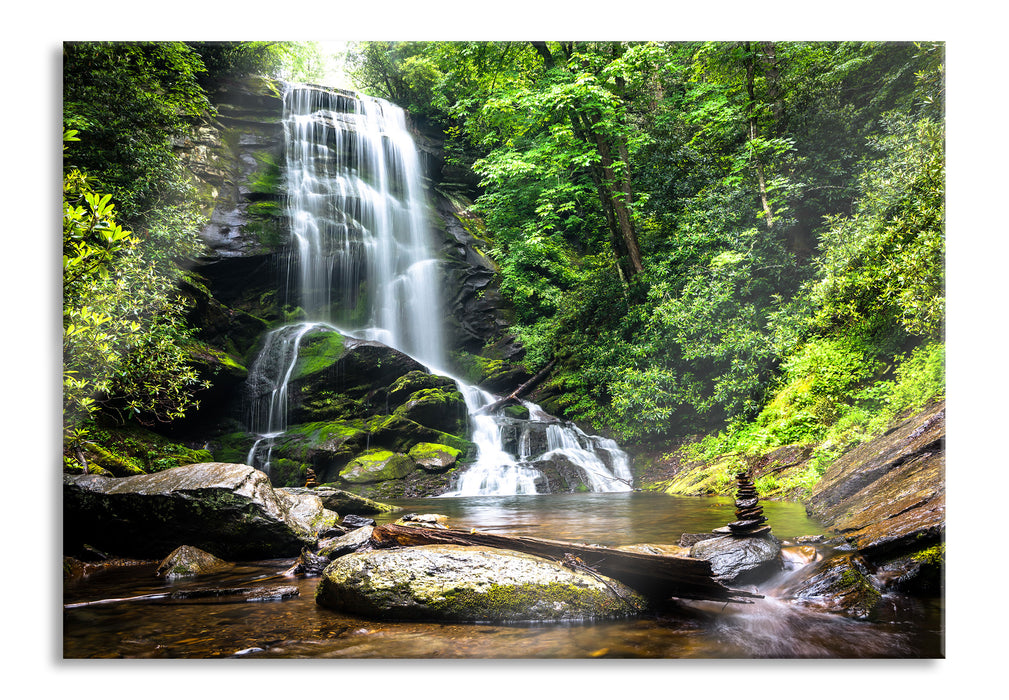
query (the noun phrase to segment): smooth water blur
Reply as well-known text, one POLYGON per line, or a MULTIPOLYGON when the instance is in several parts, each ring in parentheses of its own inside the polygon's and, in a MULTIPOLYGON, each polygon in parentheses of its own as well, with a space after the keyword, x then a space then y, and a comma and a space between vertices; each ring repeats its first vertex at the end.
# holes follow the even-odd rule
MULTIPOLYGON (((862 622, 774 597, 774 589, 795 571, 787 571, 761 589, 768 597, 751 605, 677 601, 651 616, 591 624, 502 625, 377 622, 320 608, 313 600, 319 578, 284 576, 293 559, 243 563, 223 574, 169 583, 154 576, 155 564, 104 573, 64 586, 64 604, 161 593, 177 588, 268 584, 297 585, 301 595, 284 601, 228 604, 206 599, 183 601, 154 600, 111 603, 64 610, 64 657, 203 658, 225 657, 256 658, 585 658, 938 657, 942 655, 942 601, 888 596, 879 620, 862 622)), ((396 502, 405 509, 382 519, 390 520, 409 512, 448 514, 453 526, 609 545, 678 542, 681 533, 705 532, 732 519, 733 505, 728 498, 685 498, 643 493, 612 493, 439 499, 396 502)), ((761 502, 775 534, 781 539, 822 532, 798 504, 766 502, 761 502)))
MULTIPOLYGON (((727 497, 684 497, 632 491, 609 493, 581 493, 402 500, 389 502, 403 507, 404 512, 439 513, 449 516, 453 527, 469 528, 474 527, 487 531, 614 546, 643 543, 677 544, 681 534, 708 532, 736 519, 734 499, 727 497)), ((803 507, 797 504, 762 501, 762 506, 776 536, 784 538, 823 533, 821 526, 806 516, 803 507)), ((401 516, 401 512, 384 516, 383 520, 394 520, 401 516)))

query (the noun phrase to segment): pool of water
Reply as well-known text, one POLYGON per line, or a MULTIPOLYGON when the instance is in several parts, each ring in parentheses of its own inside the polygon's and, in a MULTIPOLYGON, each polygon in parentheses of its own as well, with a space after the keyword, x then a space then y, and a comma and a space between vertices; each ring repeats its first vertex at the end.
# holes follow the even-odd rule
MULTIPOLYGON (((154 565, 109 571, 64 586, 64 604, 134 597, 130 600, 63 609, 63 656, 69 658, 710 658, 811 657, 941 658, 943 601, 889 596, 878 617, 869 623, 823 612, 773 596, 781 577, 761 587, 766 597, 750 605, 674 602, 659 612, 645 617, 589 624, 489 625, 372 621, 321 608, 313 600, 319 578, 284 576, 294 560, 243 562, 223 574, 171 583, 154 576, 154 565), (136 597, 168 592, 177 587, 244 586, 255 582, 298 586, 299 596, 280 601, 247 603, 136 597)), ((445 514, 453 526, 597 544, 677 543, 681 533, 705 532, 734 519, 731 498, 689 498, 633 493, 427 499, 394 502, 405 509, 381 520, 392 520, 406 512, 445 514)), ((823 531, 797 504, 761 502, 775 534, 780 540, 823 531)))

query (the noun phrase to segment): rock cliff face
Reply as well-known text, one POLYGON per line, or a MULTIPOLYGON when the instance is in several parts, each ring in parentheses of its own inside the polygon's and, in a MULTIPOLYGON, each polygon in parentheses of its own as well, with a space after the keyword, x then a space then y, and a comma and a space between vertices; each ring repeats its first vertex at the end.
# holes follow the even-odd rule
MULTIPOLYGON (((284 300, 276 297, 279 277, 286 269, 286 248, 290 232, 285 216, 285 154, 282 93, 284 85, 257 78, 221 86, 213 96, 219 116, 177 145, 197 184, 208 221, 202 233, 209 252, 195 270, 215 302, 232 312, 274 322, 294 310, 283 308, 284 300)), ((496 266, 487 254, 488 243, 480 238, 481 221, 469 213, 474 183, 461 181, 445 164, 440 142, 414 128, 414 135, 426 169, 431 231, 441 240, 438 246, 442 260, 444 317, 448 319, 450 349, 512 362, 520 358, 523 350, 507 335, 509 312, 496 286, 496 266)))
MULTIPOLYGON (((351 339, 323 326, 305 332, 300 341, 301 353, 289 373, 286 431, 264 443, 257 453, 262 458, 269 449, 270 477, 275 485, 304 485, 308 467, 317 474, 319 481, 370 497, 425 496, 445 492, 455 471, 476 452, 468 438, 468 416, 464 400, 453 380, 428 373, 424 367, 411 358, 381 343, 351 339)), ((274 371, 262 371, 271 358, 262 354, 244 386, 247 402, 262 414, 268 411, 274 371), (255 406, 262 398, 266 405, 255 406)), ((212 438, 210 448, 217 459, 244 463, 253 440, 244 429, 212 438)))
MULTIPOLYGON (((271 80, 252 78, 220 86, 212 96, 218 115, 176 145, 196 184, 207 219, 202 235, 208 249, 180 285, 180 293, 191 302, 190 320, 199 341, 190 354, 212 386, 200 394, 201 407, 173 430, 191 442, 210 443, 216 459, 244 462, 248 446, 234 437, 246 428, 250 373, 271 329, 298 320, 300 311, 283 298, 283 278, 288 272, 290 228, 286 216, 285 136, 283 120, 283 85, 271 80)), ((437 133, 414 124, 413 132, 424 164, 430 226, 441 261, 443 299, 449 354, 458 374, 476 383, 485 380, 499 390, 514 390, 529 374, 518 364, 524 350, 508 335, 508 311, 496 285, 496 268, 482 239, 481 222, 468 212, 476 185, 447 166, 437 133)), ((467 451, 465 412, 460 413, 461 399, 440 385, 418 386, 387 406, 375 403, 378 391, 386 404, 393 381, 410 372, 427 373, 419 364, 397 372, 395 377, 375 376, 361 380, 360 391, 343 393, 335 403, 325 373, 313 377, 309 371, 293 392, 291 423, 301 426, 356 422, 332 455, 334 430, 295 432, 279 450, 291 474, 279 484, 296 484, 306 466, 313 466, 323 478, 334 479, 348 461, 376 448, 403 456, 419 442, 447 446, 464 458, 467 451), (418 427, 396 441, 390 437, 397 426, 418 427), (390 425, 376 426, 379 415, 390 425), (325 446, 314 444, 321 434, 325 446)), ((370 348, 360 347, 339 366, 342 380, 352 363, 368 354, 370 348)), ((370 461, 357 477, 366 480, 375 473, 370 461)), ((411 491, 424 494, 437 486, 418 483, 411 491)))
POLYGON ((869 560, 877 562, 933 547, 941 543, 945 532, 945 444, 945 402, 937 402, 899 424, 885 435, 857 447, 836 460, 814 488, 806 506, 810 514, 825 523, 830 531, 845 538, 869 560))
POLYGON ((283 201, 281 169, 284 161, 284 131, 282 121, 282 84, 262 79, 251 78, 240 82, 230 82, 220 86, 212 97, 218 116, 177 145, 177 150, 192 174, 200 192, 204 213, 209 217, 202 234, 210 250, 211 259, 240 257, 245 258, 272 253, 287 232, 281 212, 283 201))

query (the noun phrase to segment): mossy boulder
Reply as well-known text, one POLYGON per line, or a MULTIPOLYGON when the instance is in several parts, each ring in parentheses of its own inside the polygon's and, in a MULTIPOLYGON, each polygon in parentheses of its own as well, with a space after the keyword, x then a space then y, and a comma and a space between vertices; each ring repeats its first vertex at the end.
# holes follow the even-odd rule
POLYGON ((326 508, 344 515, 350 514, 359 515, 373 515, 397 511, 400 507, 383 503, 357 495, 336 487, 331 484, 322 484, 312 490, 322 501, 326 508))
POLYGON ((896 557, 880 564, 875 574, 877 578, 883 581, 885 589, 898 591, 905 594, 939 596, 943 595, 945 582, 945 542, 912 553, 896 557))
POLYGON ((556 562, 522 553, 490 548, 432 545, 398 549, 355 552, 334 560, 325 570, 316 594, 317 603, 326 608, 377 619, 415 619, 482 622, 549 622, 582 621, 624 617, 641 613, 646 609, 646 600, 618 581, 598 578, 562 566, 556 562))
POLYGON ((720 456, 712 461, 686 461, 672 478, 655 483, 649 490, 655 490, 673 495, 693 496, 698 495, 734 495, 736 487, 735 475, 741 470, 746 468, 747 464, 741 455, 729 454, 720 456))
POLYGON ((121 426, 98 426, 91 429, 88 441, 82 443, 82 452, 92 473, 108 473, 118 478, 156 472, 188 464, 210 461, 212 454, 206 449, 192 447, 137 425, 121 426))
POLYGON ((450 378, 433 374, 423 371, 413 370, 396 379, 389 387, 387 393, 387 398, 390 405, 399 406, 410 398, 415 392, 432 389, 442 389, 450 391, 458 389, 455 382, 450 378))
POLYGON ((426 498, 439 496, 451 490, 453 484, 464 466, 456 466, 442 472, 430 472, 420 468, 416 468, 403 478, 369 483, 356 483, 344 482, 343 488, 356 494, 380 501, 388 501, 402 499, 426 498))
POLYGON ((468 413, 464 398, 454 385, 450 388, 441 387, 418 390, 411 394, 404 403, 397 407, 393 414, 407 419, 422 425, 448 434, 465 435, 468 429, 468 413))
POLYGON ((446 445, 425 442, 414 445, 407 454, 418 466, 427 471, 434 472, 439 472, 454 466, 462 453, 459 449, 446 445))
POLYGON ((460 352, 454 357, 454 361, 462 375, 471 383, 477 385, 484 390, 494 393, 508 393, 519 387, 533 375, 523 366, 503 359, 491 357, 484 354, 472 354, 465 352, 460 352))
POLYGON ((370 449, 355 457, 340 473, 341 479, 351 483, 370 483, 398 479, 410 474, 417 466, 410 457, 404 454, 396 453, 381 449, 370 449))
POLYGON ((500 411, 507 417, 520 420, 530 420, 530 412, 527 406, 519 403, 505 405, 500 411))

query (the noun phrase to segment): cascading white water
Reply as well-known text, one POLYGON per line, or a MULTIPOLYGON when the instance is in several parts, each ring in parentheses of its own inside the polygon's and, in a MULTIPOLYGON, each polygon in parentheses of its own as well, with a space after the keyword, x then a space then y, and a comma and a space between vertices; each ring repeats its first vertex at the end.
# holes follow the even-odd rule
MULTIPOLYGON (((252 401, 249 430, 257 436, 247 461, 268 471, 273 442, 287 429, 287 385, 297 361, 299 342, 310 329, 324 329, 383 343, 414 357, 433 372, 450 377, 459 385, 469 410, 473 441, 478 449, 477 460, 459 478, 451 496, 535 494, 544 475, 529 462, 533 456, 527 435, 516 456, 503 448, 501 418, 480 411, 497 398, 463 382, 446 372, 437 261, 431 248, 419 159, 402 110, 385 100, 310 86, 289 85, 284 94, 284 122, 287 145, 286 176, 292 241, 286 288, 289 304, 300 306, 308 320, 272 331, 250 372, 249 384, 252 401)), ((561 454, 585 472, 591 491, 630 490, 631 477, 626 456, 612 441, 586 435, 572 425, 548 416, 535 404, 526 404, 536 421, 551 421, 548 455, 561 454)))
POLYGON ((371 327, 363 332, 428 364, 441 361, 443 354, 436 260, 430 248, 420 164, 402 110, 384 100, 300 86, 289 86, 284 98, 287 153, 288 210, 297 253, 291 260, 298 270, 298 302, 311 320, 351 322, 344 312, 360 307, 358 295, 365 294, 371 327), (335 284, 340 293, 336 300, 331 297, 335 284))

